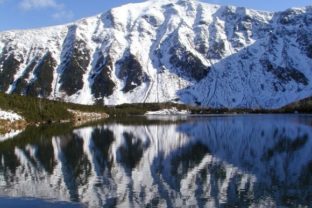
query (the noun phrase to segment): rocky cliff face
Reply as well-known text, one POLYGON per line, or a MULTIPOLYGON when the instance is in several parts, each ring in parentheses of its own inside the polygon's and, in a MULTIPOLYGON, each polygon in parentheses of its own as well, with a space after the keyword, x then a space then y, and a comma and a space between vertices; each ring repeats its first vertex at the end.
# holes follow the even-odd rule
POLYGON ((88 104, 95 103, 116 104, 138 102, 157 102, 176 101, 184 103, 215 107, 276 108, 311 95, 312 49, 312 7, 295 8, 275 13, 257 11, 239 7, 213 5, 191 0, 152 0, 141 3, 124 5, 97 16, 83 19, 68 25, 31 30, 0 32, 0 90, 9 93, 17 93, 88 104))

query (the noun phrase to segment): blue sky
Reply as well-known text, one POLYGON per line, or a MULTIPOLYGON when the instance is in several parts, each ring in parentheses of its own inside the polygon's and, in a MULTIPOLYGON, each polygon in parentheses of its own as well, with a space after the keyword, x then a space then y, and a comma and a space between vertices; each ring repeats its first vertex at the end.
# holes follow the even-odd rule
MULTIPOLYGON (((90 16, 104 12, 113 7, 128 3, 141 2, 145 0, 0 0, 0 31, 12 29, 19 29, 41 27, 65 23, 84 17, 90 16)), ((231 5, 242 6, 256 9, 274 11, 279 11, 287 8, 304 6, 308 5, 312 5, 312 0, 201 0, 202 2, 222 4, 223 5, 231 5)))

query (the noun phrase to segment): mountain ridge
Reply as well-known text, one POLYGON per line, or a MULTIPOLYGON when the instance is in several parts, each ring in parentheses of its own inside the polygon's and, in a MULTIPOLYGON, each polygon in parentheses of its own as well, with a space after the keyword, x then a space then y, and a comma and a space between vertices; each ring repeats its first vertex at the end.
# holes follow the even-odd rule
POLYGON ((97 16, 82 19, 70 24, 38 29, 0 32, 0 90, 9 93, 15 93, 86 104, 100 103, 112 105, 126 103, 155 102, 176 102, 220 108, 277 108, 300 99, 311 96, 311 86, 310 82, 312 61, 312 40, 309 36, 312 32, 312 7, 295 8, 280 12, 268 12, 252 10, 241 7, 213 5, 196 1, 176 0, 150 1, 120 6, 97 16))

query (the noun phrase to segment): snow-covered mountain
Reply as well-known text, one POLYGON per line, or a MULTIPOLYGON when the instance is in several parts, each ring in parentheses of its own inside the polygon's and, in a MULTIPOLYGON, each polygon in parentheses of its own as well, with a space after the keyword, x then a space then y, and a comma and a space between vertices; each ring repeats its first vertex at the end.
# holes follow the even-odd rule
POLYGON ((171 101, 215 107, 275 108, 312 95, 312 6, 290 9, 283 12, 262 12, 239 7, 212 5, 193 0, 150 0, 142 3, 130 4, 115 8, 101 15, 80 20, 71 24, 40 29, 0 32, 0 90, 9 93, 16 93, 88 104, 99 102, 107 104, 116 104, 138 102, 160 102, 171 101))

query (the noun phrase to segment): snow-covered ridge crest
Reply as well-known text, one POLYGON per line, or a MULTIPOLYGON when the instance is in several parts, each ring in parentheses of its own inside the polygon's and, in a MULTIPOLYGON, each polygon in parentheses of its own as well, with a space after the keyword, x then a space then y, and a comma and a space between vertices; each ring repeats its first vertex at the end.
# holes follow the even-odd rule
POLYGON ((30 30, 0 32, 0 91, 55 99, 87 104, 97 103, 112 104, 150 102, 176 102, 213 107, 276 108, 311 95, 312 59, 312 7, 296 8, 276 13, 252 10, 240 7, 214 5, 191 0, 151 0, 143 2, 124 5, 110 10, 100 15, 82 19, 73 23, 59 26, 30 30))

